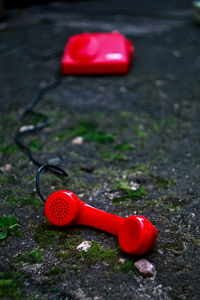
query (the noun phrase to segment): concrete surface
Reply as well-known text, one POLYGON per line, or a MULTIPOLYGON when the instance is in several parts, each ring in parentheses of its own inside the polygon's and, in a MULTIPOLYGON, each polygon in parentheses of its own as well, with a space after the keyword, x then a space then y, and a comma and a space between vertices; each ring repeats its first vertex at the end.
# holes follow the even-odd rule
POLYGON ((7 225, 7 231, 2 227, 0 232, 8 236, 1 239, 0 282, 0 299, 91 299, 95 300, 110 299, 200 299, 199 264, 199 212, 200 189, 199 184, 200 162, 199 124, 200 106, 200 28, 193 23, 190 1, 109 1, 73 1, 65 3, 50 3, 45 5, 9 10, 7 19, 0 23, 0 102, 1 106, 0 149, 1 168, 0 211, 1 217, 14 215, 17 226, 7 225), (59 66, 63 48, 70 35, 86 31, 106 31, 118 30, 132 40, 136 49, 136 57, 127 76, 66 76, 57 88, 47 92, 37 105, 36 110, 45 113, 51 120, 50 126, 43 131, 25 138, 26 143, 30 145, 36 157, 45 162, 53 158, 70 173, 69 179, 60 178, 45 172, 41 177, 41 186, 45 196, 58 189, 69 189, 89 204, 124 217, 136 214, 143 214, 159 229, 158 243, 152 252, 140 257, 126 255, 119 248, 117 239, 109 234, 81 226, 59 229, 54 228, 44 218, 43 204, 35 193, 35 174, 37 169, 14 143, 14 132, 23 125, 32 124, 37 120, 20 121, 23 110, 37 89, 54 80, 54 75, 59 66), (156 267, 155 277, 145 277, 135 269, 134 264, 139 258, 145 258, 156 267), (77 252, 76 248, 83 240, 92 241, 92 250, 85 254, 77 252), (71 142, 78 135, 83 135, 83 144, 77 145, 71 142), (130 193, 135 187, 138 191, 139 198, 130 193), (125 258, 125 265, 118 261, 125 258))

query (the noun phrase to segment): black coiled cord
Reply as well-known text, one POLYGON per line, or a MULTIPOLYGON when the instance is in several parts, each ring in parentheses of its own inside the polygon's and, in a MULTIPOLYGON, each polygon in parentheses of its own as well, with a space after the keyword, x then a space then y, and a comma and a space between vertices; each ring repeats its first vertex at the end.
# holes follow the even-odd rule
POLYGON ((44 203, 46 201, 44 197, 42 195, 40 191, 39 182, 39 176, 42 170, 45 169, 49 171, 58 175, 64 176, 68 176, 68 173, 66 172, 62 169, 56 166, 50 165, 46 165, 41 162, 34 157, 32 152, 28 146, 24 143, 23 138, 26 134, 27 135, 34 133, 43 129, 50 123, 50 121, 45 114, 35 111, 34 108, 35 107, 37 103, 45 93, 47 91, 57 87, 60 83, 62 79, 62 78, 59 74, 59 77, 52 83, 43 88, 39 89, 34 95, 32 99, 26 108, 22 115, 22 120, 25 116, 30 115, 39 116, 43 118, 44 120, 42 123, 34 125, 26 126, 25 128, 21 127, 21 129, 18 129, 15 135, 15 142, 34 164, 39 167, 36 177, 36 190, 39 196, 44 203))

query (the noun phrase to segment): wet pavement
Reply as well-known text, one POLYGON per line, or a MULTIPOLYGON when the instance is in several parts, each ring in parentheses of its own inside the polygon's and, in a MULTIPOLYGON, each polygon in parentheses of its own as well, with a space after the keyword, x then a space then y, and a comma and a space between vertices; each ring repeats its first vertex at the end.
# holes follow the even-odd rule
POLYGON ((111 1, 78 1, 63 3, 59 2, 8 11, 8 18, 0 23, 0 101, 1 105, 0 138, 0 200, 0 241, 1 245, 0 280, 0 298, 5 299, 156 299, 200 299, 199 266, 199 212, 200 189, 199 185, 200 163, 199 155, 200 71, 200 27, 193 22, 190 1, 150 1, 144 4, 140 1, 111 1), (37 90, 54 81, 66 41, 73 34, 84 32, 107 32, 118 30, 134 43, 137 54, 128 75, 115 76, 65 76, 57 87, 46 92, 34 108, 52 120, 49 126, 36 134, 26 136, 24 140, 34 153, 34 157, 45 163, 53 161, 69 173, 69 178, 61 178, 48 172, 41 175, 41 189, 45 195, 60 189, 67 189, 72 191, 88 204, 123 217, 137 214, 144 215, 155 225, 159 232, 156 247, 149 253, 138 257, 125 254, 119 247, 117 238, 107 233, 81 226, 74 226, 67 228, 55 228, 45 220, 43 206, 35 191, 35 175, 37 169, 14 143, 14 132, 23 125, 31 125, 39 122, 35 117, 21 121, 22 113, 37 90), (146 258, 155 268, 154 275, 149 277, 139 273, 133 264, 141 258, 146 258), (93 242, 89 252, 78 252, 77 246, 86 240, 93 242), (82 136, 78 144, 74 138, 82 136), (5 216, 14 216, 11 218, 5 222, 5 216))

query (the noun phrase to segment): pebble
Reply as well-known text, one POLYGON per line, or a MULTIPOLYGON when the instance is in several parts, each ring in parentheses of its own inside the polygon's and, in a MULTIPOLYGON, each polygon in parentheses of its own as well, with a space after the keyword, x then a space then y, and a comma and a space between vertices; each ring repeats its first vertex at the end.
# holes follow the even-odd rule
POLYGON ((53 157, 55 158, 51 158, 48 160, 48 164, 53 165, 59 165, 59 164, 61 160, 59 157, 53 157))
POLYGON ((91 242, 89 241, 85 241, 83 242, 77 246, 76 250, 81 251, 87 252, 91 246, 91 242))
POLYGON ((34 129, 34 125, 26 125, 21 127, 20 127, 19 131, 22 132, 23 132, 27 130, 33 130, 34 129))
POLYGON ((120 258, 119 261, 120 263, 124 264, 126 260, 124 258, 120 258))
POLYGON ((154 277, 155 277, 156 273, 155 267, 147 260, 145 259, 141 259, 139 260, 134 264, 136 268, 139 272, 140 273, 147 276, 154 277))
POLYGON ((12 165, 10 164, 5 164, 4 166, 0 167, 0 170, 4 172, 7 171, 9 171, 12 167, 12 165))
POLYGON ((72 140, 72 144, 74 144, 78 145, 82 144, 84 140, 83 137, 76 137, 72 140))

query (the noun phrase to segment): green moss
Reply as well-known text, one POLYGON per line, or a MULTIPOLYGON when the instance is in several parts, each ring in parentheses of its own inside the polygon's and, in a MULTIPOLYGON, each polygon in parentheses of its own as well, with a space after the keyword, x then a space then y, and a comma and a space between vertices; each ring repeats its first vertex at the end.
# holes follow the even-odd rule
POLYGON ((178 205, 168 204, 167 207, 170 211, 175 211, 180 210, 180 205, 178 205))
POLYGON ((0 273, 0 298, 3 299, 8 299, 19 300, 23 298, 23 293, 21 289, 23 286, 23 284, 20 278, 23 275, 17 272, 3 272, 5 273, 0 273))
POLYGON ((123 152, 125 151, 132 150, 134 149, 133 145, 132 145, 128 143, 123 143, 125 144, 119 144, 115 146, 115 149, 123 152))
POLYGON ((126 158, 126 156, 121 154, 116 153, 111 151, 105 151, 100 153, 102 157, 110 160, 118 160, 116 161, 125 160, 126 158))
POLYGON ((66 130, 62 132, 60 132, 52 136, 54 137, 51 138, 60 140, 67 139, 78 136, 80 136, 86 139, 86 140, 93 141, 99 143, 104 143, 102 144, 110 143, 114 141, 114 137, 112 134, 99 131, 97 123, 83 119, 81 119, 77 125, 66 130))
POLYGON ((1 153, 7 156, 11 156, 16 155, 17 152, 19 152, 19 147, 14 144, 2 144, 4 145, 0 145, 0 153, 1 153))
POLYGON ((133 165, 131 168, 124 171, 123 174, 124 175, 126 176, 132 173, 136 173, 136 175, 144 176, 148 175, 149 169, 150 168, 148 163, 146 164, 138 164, 140 163, 133 165))
POLYGON ((47 275, 59 275, 65 273, 66 270, 62 268, 56 267, 58 266, 53 266, 47 273, 47 275))
POLYGON ((171 185, 175 185, 176 184, 176 180, 174 179, 167 179, 161 176, 157 176, 153 174, 150 174, 150 175, 155 181, 157 185, 163 187, 163 188, 168 189, 171 185))
MULTIPOLYGON (((95 263, 96 262, 100 261, 109 264, 114 271, 126 271, 134 270, 134 262, 130 259, 126 259, 124 264, 120 263, 119 261, 120 257, 119 250, 117 249, 109 249, 101 247, 99 243, 95 241, 92 241, 92 245, 91 246, 88 250, 87 252, 83 251, 78 251, 74 250, 75 253, 76 263, 79 258, 81 263, 81 260, 90 265, 95 263)), ((76 264, 76 268, 80 269, 80 268, 79 264, 78 267, 76 264)))
POLYGON ((16 232, 12 230, 17 226, 18 226, 19 222, 17 218, 13 216, 7 216, 3 217, 0 217, 0 240, 3 239, 5 239, 9 234, 10 236, 13 232, 17 233, 16 232))
POLYGON ((96 132, 89 134, 85 137, 89 140, 93 140, 92 141, 104 144, 108 143, 112 143, 114 141, 114 137, 113 135, 109 133, 99 132, 96 132))
POLYGON ((152 123, 151 128, 152 131, 157 134, 165 133, 167 129, 173 128, 171 127, 175 124, 176 120, 172 118, 169 119, 163 120, 158 120, 152 123))
POLYGON ((125 264, 120 263, 116 263, 114 266, 114 271, 120 271, 127 272, 132 271, 136 272, 136 267, 135 269, 134 262, 132 260, 127 258, 124 263, 125 264))
POLYGON ((193 241, 194 245, 200 247, 200 239, 193 239, 193 241))
POLYGON ((29 149, 32 151, 38 151, 42 149, 41 142, 38 138, 35 138, 33 137, 29 139, 29 149))
POLYGON ((36 209, 42 206, 42 202, 41 201, 36 193, 37 192, 32 192, 28 194, 26 195, 28 196, 17 196, 14 190, 12 189, 7 189, 4 195, 4 197, 7 203, 10 207, 15 206, 29 206, 36 209))
POLYGON ((26 263, 27 264, 31 264, 40 263, 42 262, 44 258, 43 255, 43 251, 39 249, 37 249, 21 254, 17 254, 13 257, 13 261, 17 263, 18 264, 22 263, 22 264, 26 263))
POLYGON ((46 116, 45 116, 42 114, 38 112, 35 112, 31 111, 31 112, 26 114, 24 117, 24 122, 23 122, 26 127, 27 124, 36 125, 37 125, 46 121, 46 116))
POLYGON ((118 189, 127 190, 125 191, 130 191, 131 189, 130 184, 124 179, 123 179, 118 183, 116 184, 116 188, 118 189))
POLYGON ((49 248, 52 244, 56 242, 58 244, 59 244, 60 249, 64 248, 66 247, 69 240, 70 240, 72 244, 75 240, 73 239, 80 239, 80 230, 76 228, 70 229, 72 228, 66 228, 62 230, 62 228, 57 228, 51 225, 47 224, 42 224, 44 225, 37 226, 35 233, 35 238, 39 245, 45 248, 49 248))
POLYGON ((19 220, 14 216, 7 216, 3 217, 0 217, 0 228, 7 228, 11 229, 19 224, 19 220))
POLYGON ((18 182, 16 178, 12 175, 1 175, 0 178, 0 185, 14 184, 18 182))
POLYGON ((93 241, 92 240, 92 245, 88 250, 87 252, 83 251, 81 251, 77 253, 76 257, 81 258, 83 257, 89 264, 93 263, 97 261, 103 261, 110 264, 116 259, 117 255, 117 250, 114 249, 114 250, 103 248, 97 242, 93 241))
POLYGON ((36 229, 35 236, 36 240, 40 246, 47 248, 49 248, 56 240, 60 240, 66 238, 66 234, 63 232, 51 226, 45 225, 46 224, 39 226, 36 229))
POLYGON ((45 186, 45 185, 49 187, 49 185, 50 183, 52 187, 53 186, 57 189, 61 189, 62 187, 62 190, 64 185, 65 187, 66 183, 66 177, 62 176, 59 176, 49 172, 48 172, 43 175, 41 175, 40 182, 41 186, 45 186))
POLYGON ((124 196, 118 197, 117 197, 113 199, 112 200, 114 204, 118 204, 120 202, 131 201, 135 201, 140 199, 147 194, 146 190, 142 187, 141 187, 136 190, 128 191, 124 196))
POLYGON ((143 139, 147 138, 148 134, 147 132, 143 130, 143 126, 139 125, 140 124, 135 124, 134 127, 134 131, 139 138, 143 138, 143 139))
POLYGON ((123 196, 112 199, 113 203, 117 204, 117 203, 131 200, 131 201, 140 199, 141 198, 146 195, 147 195, 147 192, 144 187, 138 187, 137 189, 133 190, 129 183, 125 180, 127 179, 123 179, 118 183, 116 184, 116 188, 121 190, 125 192, 124 193, 123 196))
POLYGON ((12 112, 11 113, 7 113, 6 115, 1 116, 1 120, 0 121, 3 127, 6 128, 11 129, 11 128, 16 126, 16 113, 12 112))
POLYGON ((158 200, 153 199, 149 199, 145 201, 147 204, 152 206, 156 206, 158 202, 156 201, 158 200))

